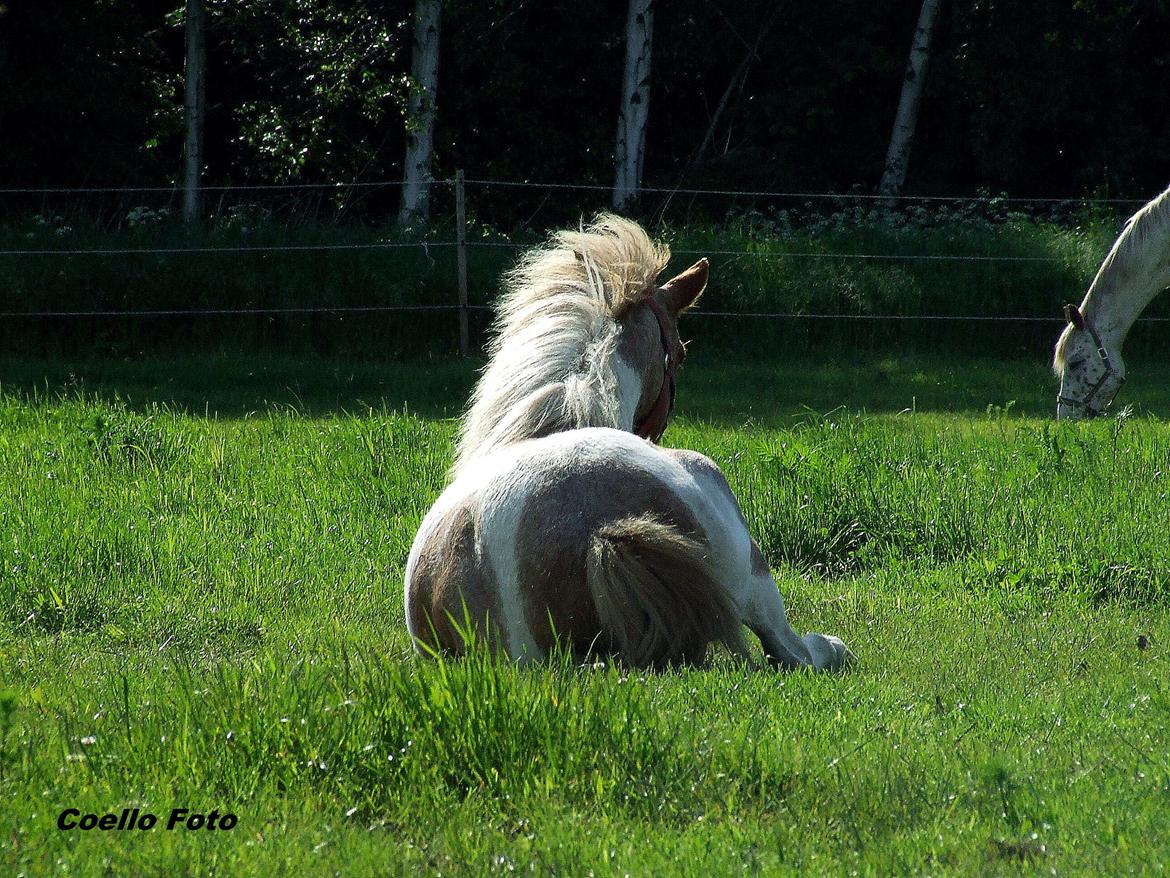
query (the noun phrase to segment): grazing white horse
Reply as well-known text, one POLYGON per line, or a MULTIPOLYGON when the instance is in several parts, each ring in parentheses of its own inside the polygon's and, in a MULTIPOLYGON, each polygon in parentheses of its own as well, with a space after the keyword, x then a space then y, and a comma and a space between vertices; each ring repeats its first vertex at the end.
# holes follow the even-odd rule
POLYGON ((604 214, 585 230, 556 232, 547 244, 527 254, 507 278, 487 364, 463 425, 451 482, 422 521, 404 575, 406 620, 417 648, 424 653, 463 653, 467 635, 486 641, 519 663, 544 658, 557 641, 579 654, 602 653, 639 667, 701 662, 710 643, 721 642, 745 660, 744 624, 760 638, 769 661, 785 668, 837 669, 851 656, 840 639, 820 634, 797 635, 787 622, 784 601, 719 467, 700 453, 657 447, 673 404, 676 369, 686 355, 676 327, 678 314, 695 303, 707 283, 706 259, 659 287, 655 281, 670 257, 637 224, 604 214))
POLYGON ((1100 267, 1081 305, 1065 305, 1067 324, 1056 345, 1053 367, 1061 382, 1057 400, 1057 419, 1074 419, 1104 415, 1125 380, 1125 367, 1121 355, 1121 347, 1132 325, 1151 300, 1170 285, 1170 188, 1131 217, 1100 267))

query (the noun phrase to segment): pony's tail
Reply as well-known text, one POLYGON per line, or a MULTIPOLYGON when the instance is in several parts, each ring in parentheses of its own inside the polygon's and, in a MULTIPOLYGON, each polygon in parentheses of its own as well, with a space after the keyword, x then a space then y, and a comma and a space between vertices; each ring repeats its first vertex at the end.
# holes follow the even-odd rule
POLYGON ((736 654, 743 654, 742 626, 728 596, 716 580, 705 557, 702 544, 654 516, 627 517, 602 526, 592 538, 587 557, 586 579, 603 632, 618 655, 632 666, 641 667, 697 663, 703 660, 708 643, 721 640, 736 654))

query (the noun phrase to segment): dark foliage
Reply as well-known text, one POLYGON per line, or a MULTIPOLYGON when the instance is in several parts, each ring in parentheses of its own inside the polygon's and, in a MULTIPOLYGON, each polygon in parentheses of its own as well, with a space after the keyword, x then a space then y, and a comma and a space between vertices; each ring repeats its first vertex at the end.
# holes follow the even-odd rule
MULTIPOLYGON (((1170 178, 1163 145, 1170 136, 1170 63, 1164 49, 1170 9, 1163 0, 1042 0, 1026 4, 997 0, 944 3, 908 184, 915 192, 957 194, 986 190, 1022 195, 1110 195, 1148 197, 1170 178)), ((810 0, 679 0, 658 6, 646 175, 648 185, 872 191, 879 174, 919 0, 814 2, 810 0)), ((208 40, 207 172, 210 183, 316 182, 336 179, 395 180, 400 173, 412 3, 365 0, 211 0, 208 40)), ((0 17, 0 185, 170 185, 180 167, 183 40, 178 0, 115 3, 109 0, 5 0, 0 17)), ((436 163, 441 177, 462 166, 471 177, 608 184, 622 59, 623 1, 584 4, 453 0, 445 6, 436 163)), ((521 223, 542 197, 500 192, 477 201, 486 219, 521 223)), ((393 207, 393 192, 374 192, 341 206, 382 214, 393 207)), ((314 206, 323 199, 285 193, 281 205, 314 206)), ((8 198, 5 210, 31 207, 8 198)))

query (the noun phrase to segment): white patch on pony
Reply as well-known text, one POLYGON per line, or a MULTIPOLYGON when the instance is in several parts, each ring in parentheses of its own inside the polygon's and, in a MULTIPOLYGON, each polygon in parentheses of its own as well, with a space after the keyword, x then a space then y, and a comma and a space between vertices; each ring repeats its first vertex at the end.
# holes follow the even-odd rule
POLYGON ((737 507, 711 470, 717 471, 717 465, 700 453, 672 450, 662 454, 668 461, 685 472, 689 480, 680 494, 704 530, 710 546, 710 562, 729 587, 729 593, 735 595, 737 582, 742 583, 750 577, 752 541, 737 507))
POLYGON ((618 428, 632 430, 634 424, 638 406, 642 395, 642 379, 638 372, 626 362, 623 356, 619 355, 613 359, 613 368, 617 379, 619 412, 618 417, 618 428))
POLYGON ((481 527, 485 560, 491 567, 497 584, 499 601, 506 630, 510 657, 519 664, 541 660, 546 656, 538 645, 528 625, 523 597, 520 592, 519 526, 527 501, 527 485, 523 479, 524 467, 517 464, 518 453, 529 442, 507 448, 478 461, 476 472, 484 477, 485 483, 478 493, 484 510, 481 527))

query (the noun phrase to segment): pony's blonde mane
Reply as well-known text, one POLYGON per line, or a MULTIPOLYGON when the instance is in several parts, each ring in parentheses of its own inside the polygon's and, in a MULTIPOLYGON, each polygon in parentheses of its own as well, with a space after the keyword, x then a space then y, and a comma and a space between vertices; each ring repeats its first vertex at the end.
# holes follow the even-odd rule
POLYGON ((617 320, 649 289, 670 258, 669 248, 653 243, 639 224, 610 214, 600 214, 589 227, 555 232, 545 244, 528 252, 506 276, 488 351, 490 359, 474 392, 461 430, 453 473, 458 474, 474 456, 511 443, 564 430, 600 426, 630 428, 619 424, 619 400, 613 358, 619 327, 617 320))
MULTIPOLYGON (((1166 274, 1170 261, 1170 189, 1167 189, 1137 212, 1129 219, 1098 270, 1080 307, 1081 313, 1095 322, 1098 310, 1106 299, 1132 289, 1147 302, 1166 285, 1166 274)), ((1052 367, 1058 376, 1063 377, 1074 331, 1072 324, 1066 326, 1057 343, 1052 367)))

